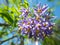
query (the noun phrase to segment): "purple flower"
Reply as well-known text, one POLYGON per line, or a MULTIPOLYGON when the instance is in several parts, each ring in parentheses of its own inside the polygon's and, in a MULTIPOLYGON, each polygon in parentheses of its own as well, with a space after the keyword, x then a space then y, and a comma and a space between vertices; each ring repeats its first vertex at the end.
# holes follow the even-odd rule
POLYGON ((37 16, 43 15, 48 9, 49 8, 48 5, 44 4, 46 5, 41 6, 41 4, 38 4, 37 8, 35 9, 34 10, 34 14, 37 16))
POLYGON ((45 37, 50 35, 51 33, 52 35, 52 29, 55 24, 50 21, 49 19, 51 19, 51 17, 47 10, 48 10, 48 6, 46 4, 42 6, 40 5, 42 4, 39 4, 36 9, 34 9, 32 13, 29 9, 24 9, 24 8, 21 10, 22 14, 20 16, 22 15, 24 18, 23 20, 19 20, 18 25, 20 31, 21 29, 21 34, 24 35, 22 34, 28 35, 29 39, 30 38, 34 37, 34 39, 40 38, 43 39, 45 37), (34 17, 30 16, 32 17, 28 18, 29 16, 28 15, 30 14, 33 13, 32 15, 36 15, 34 17), (30 11, 31 13, 28 12, 30 11), (47 14, 48 14, 48 15, 47 16, 47 14))
POLYGON ((19 11, 23 13, 18 17, 22 17, 22 16, 26 18, 27 17, 30 10, 29 8, 25 9, 26 8, 23 8, 19 11))

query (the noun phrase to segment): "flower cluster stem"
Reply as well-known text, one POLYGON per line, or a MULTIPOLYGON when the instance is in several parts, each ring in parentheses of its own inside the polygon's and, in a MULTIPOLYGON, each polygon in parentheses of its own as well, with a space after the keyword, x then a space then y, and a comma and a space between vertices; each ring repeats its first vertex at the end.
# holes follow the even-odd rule
POLYGON ((36 40, 35 43, 35 45, 38 45, 38 40, 36 40))

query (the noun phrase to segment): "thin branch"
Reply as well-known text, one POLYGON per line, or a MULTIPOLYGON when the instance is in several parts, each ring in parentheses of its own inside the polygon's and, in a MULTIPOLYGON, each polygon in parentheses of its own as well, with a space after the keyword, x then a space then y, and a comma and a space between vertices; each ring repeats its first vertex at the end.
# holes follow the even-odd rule
POLYGON ((1 44, 14 38, 18 36, 16 35, 14 36, 12 36, 12 37, 2 41, 0 41, 0 45, 1 44))
POLYGON ((20 37, 21 40, 20 45, 24 45, 24 38, 25 37, 21 36, 20 37))
POLYGON ((8 24, 4 23, 0 23, 0 26, 11 26, 8 24))

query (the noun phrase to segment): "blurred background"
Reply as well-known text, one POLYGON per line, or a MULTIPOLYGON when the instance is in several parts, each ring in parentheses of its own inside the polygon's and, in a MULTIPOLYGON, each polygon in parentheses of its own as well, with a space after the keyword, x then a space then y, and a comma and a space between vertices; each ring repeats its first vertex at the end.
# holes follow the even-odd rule
POLYGON ((35 41, 32 40, 34 39, 29 39, 25 36, 24 38, 22 35, 20 35, 18 28, 17 23, 19 19, 19 15, 21 14, 19 11, 21 8, 22 7, 28 8, 29 6, 31 8, 35 6, 39 3, 45 4, 49 4, 47 5, 51 8, 49 9, 52 10, 52 15, 56 16, 56 19, 53 21, 56 23, 56 27, 55 25, 53 32, 54 31, 53 35, 52 36, 48 38, 48 37, 44 39, 44 41, 39 40, 39 45, 60 45, 60 0, 0 0, 0 45, 35 45, 35 41))

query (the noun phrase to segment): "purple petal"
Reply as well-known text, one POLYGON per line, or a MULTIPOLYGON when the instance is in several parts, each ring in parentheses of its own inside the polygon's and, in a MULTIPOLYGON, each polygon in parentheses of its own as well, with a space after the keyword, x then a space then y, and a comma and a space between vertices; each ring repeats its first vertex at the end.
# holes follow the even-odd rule
POLYGON ((38 9, 41 9, 41 3, 40 3, 37 5, 38 9))

